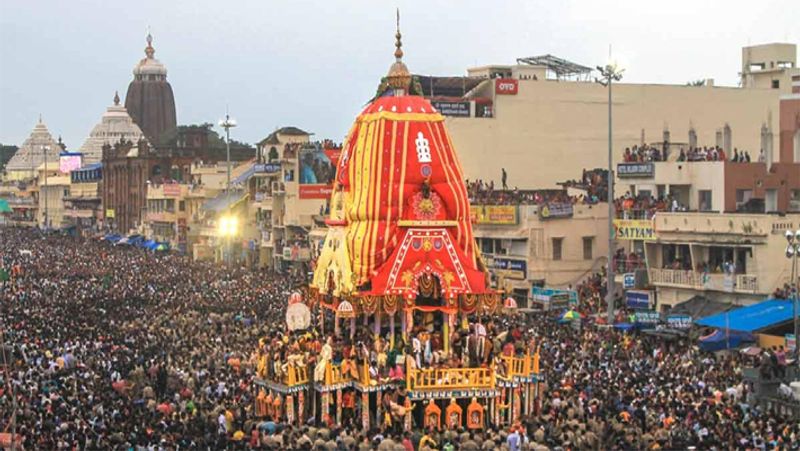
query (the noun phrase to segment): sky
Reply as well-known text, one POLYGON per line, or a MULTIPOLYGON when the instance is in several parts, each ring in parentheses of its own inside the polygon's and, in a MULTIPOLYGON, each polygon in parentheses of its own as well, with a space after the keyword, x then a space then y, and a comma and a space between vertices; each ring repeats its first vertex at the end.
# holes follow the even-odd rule
POLYGON ((0 0, 0 143, 21 145, 41 115, 55 137, 62 136, 69 149, 77 149, 111 103, 116 90, 123 99, 135 64, 142 58, 148 26, 154 38, 155 56, 166 66, 175 97, 179 124, 216 123, 228 109, 240 126, 232 131, 232 139, 255 143, 280 126, 294 125, 314 133, 318 139, 342 141, 356 115, 371 97, 393 60, 395 8, 399 6, 406 63, 413 73, 432 75, 465 75, 467 66, 513 63, 517 57, 551 54, 592 67, 609 61, 609 55, 626 69, 623 82, 684 84, 691 80, 714 78, 717 85, 737 85, 742 47, 751 44, 800 41, 800 8, 796 0, 658 0, 577 1, 505 0, 230 0, 211 2, 203 0, 138 0, 125 2, 102 0, 0 0))

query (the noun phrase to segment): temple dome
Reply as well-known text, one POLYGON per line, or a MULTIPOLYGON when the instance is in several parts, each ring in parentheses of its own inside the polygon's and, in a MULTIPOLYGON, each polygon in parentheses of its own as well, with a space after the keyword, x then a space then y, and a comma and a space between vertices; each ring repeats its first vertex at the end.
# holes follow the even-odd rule
POLYGON ((152 35, 148 34, 146 39, 147 43, 147 47, 145 49, 145 53, 146 57, 140 60, 134 68, 133 71, 133 76, 156 75, 166 77, 167 73, 167 69, 159 60, 154 58, 155 49, 152 45, 152 35))
POLYGON ((114 104, 108 107, 106 111, 102 116, 100 122, 96 124, 80 148, 80 152, 83 153, 84 164, 94 163, 102 160, 102 149, 105 144, 113 145, 123 139, 135 143, 144 137, 143 132, 130 116, 125 107, 120 105, 119 95, 115 93, 114 104))
POLYGON ((146 57, 140 61, 134 69, 134 78, 129 85, 125 99, 125 107, 129 115, 142 131, 149 142, 154 146, 159 145, 165 133, 175 129, 177 125, 177 120, 174 96, 171 86, 167 80, 167 71, 163 64, 154 58, 155 50, 152 45, 152 36, 148 33, 145 51, 146 57))
POLYGON ((5 169, 8 174, 10 179, 20 179, 29 177, 34 174, 34 169, 42 165, 46 159, 48 163, 54 163, 56 168, 59 160, 59 154, 62 149, 59 143, 53 138, 46 125, 40 117, 38 122, 33 129, 31 133, 7 164, 5 169), (45 155, 43 151, 44 147, 49 148, 45 155))

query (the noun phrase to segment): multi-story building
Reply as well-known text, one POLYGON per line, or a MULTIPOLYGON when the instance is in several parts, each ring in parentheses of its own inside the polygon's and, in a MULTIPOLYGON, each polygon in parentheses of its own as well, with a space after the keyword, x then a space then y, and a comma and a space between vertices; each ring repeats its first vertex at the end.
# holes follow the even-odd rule
POLYGON ((66 225, 75 227, 78 234, 88 236, 103 229, 103 221, 104 213, 102 207, 102 163, 93 163, 70 172, 70 184, 69 195, 64 198, 65 207, 64 216, 66 225))
POLYGON ((649 283, 655 298, 651 305, 662 310, 696 296, 700 296, 712 300, 740 305, 761 301, 789 282, 791 261, 784 256, 786 246, 785 231, 800 229, 800 214, 791 213, 783 215, 749 214, 723 214, 704 212, 660 212, 655 215, 653 222, 655 232, 654 239, 645 241, 645 251, 649 283))
POLYGON ((496 288, 514 295, 523 305, 530 300, 532 287, 571 288, 587 276, 599 270, 606 260, 608 249, 607 231, 608 207, 606 203, 573 203, 568 197, 566 202, 544 202, 516 205, 472 205, 473 231, 496 288))
MULTIPOLYGON (((106 219, 112 230, 123 233, 142 227, 145 213, 148 183, 162 184, 168 182, 181 182, 190 180, 192 164, 202 162, 215 162, 225 159, 225 146, 208 126, 187 126, 178 128, 175 136, 164 145, 159 147, 151 147, 146 141, 117 143, 114 147, 106 146, 103 152, 104 181, 103 186, 103 201, 106 219)), ((231 157, 233 161, 247 160, 253 157, 253 150, 245 146, 237 145, 231 147, 231 157)))
MULTIPOLYGON (((494 65, 470 68, 466 77, 417 77, 422 91, 444 115, 455 146, 460 150, 465 177, 471 180, 498 180, 503 168, 508 172, 508 186, 523 189, 554 188, 558 182, 572 176, 576 168, 606 167, 607 163, 607 88, 593 82, 592 69, 549 55, 521 59, 512 65, 494 65)), ((713 80, 705 80, 701 86, 652 84, 615 83, 613 92, 614 112, 614 149, 621 149, 642 143, 688 143, 692 136, 698 142, 712 146, 726 129, 729 144, 758 158, 762 145, 762 126, 766 134, 780 135, 781 145, 769 145, 767 160, 771 162, 783 161, 791 147, 792 136, 799 143, 800 118, 783 110, 790 107, 786 101, 799 102, 800 76, 796 67, 796 46, 792 44, 773 44, 744 50, 745 57, 749 52, 752 69, 743 70, 743 87, 715 86, 713 80), (757 56, 774 52, 777 56, 757 56)), ((614 154, 616 162, 623 160, 621 154, 614 154)))
POLYGON ((67 225, 64 214, 66 209, 65 206, 65 200, 70 194, 70 176, 59 171, 57 166, 45 164, 40 165, 39 172, 38 185, 39 191, 38 200, 39 201, 37 223, 46 228, 50 228, 59 229, 67 225))

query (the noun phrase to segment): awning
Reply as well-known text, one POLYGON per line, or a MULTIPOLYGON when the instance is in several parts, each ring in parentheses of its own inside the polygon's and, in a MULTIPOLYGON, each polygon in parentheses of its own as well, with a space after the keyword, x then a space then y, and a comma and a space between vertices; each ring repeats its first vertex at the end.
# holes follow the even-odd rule
POLYGON ((217 213, 223 212, 233 208, 240 202, 244 200, 249 196, 245 191, 232 191, 228 193, 223 193, 216 197, 205 202, 202 206, 202 210, 211 211, 217 213))
POLYGON ((688 300, 675 305, 669 312, 669 314, 685 314, 690 316, 693 318, 703 318, 730 310, 735 307, 730 304, 714 301, 700 295, 696 295, 688 300))
POLYGON ((793 317, 793 311, 791 300, 770 299, 765 301, 752 305, 706 317, 695 322, 699 325, 737 331, 750 332, 759 331, 770 327, 791 321, 793 317))

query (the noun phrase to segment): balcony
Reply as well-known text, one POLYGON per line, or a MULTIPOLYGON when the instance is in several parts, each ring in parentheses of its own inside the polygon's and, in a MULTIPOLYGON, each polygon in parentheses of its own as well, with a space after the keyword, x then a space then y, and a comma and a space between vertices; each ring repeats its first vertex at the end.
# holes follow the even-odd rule
POLYGON ((173 223, 177 221, 177 216, 175 212, 163 211, 165 212, 147 212, 147 222, 160 222, 173 223))
POLYGON ((747 293, 758 293, 759 291, 757 276, 752 274, 742 274, 736 275, 730 274, 708 273, 702 273, 689 270, 680 270, 652 268, 648 270, 649 280, 651 284, 655 285, 702 290, 747 293))

